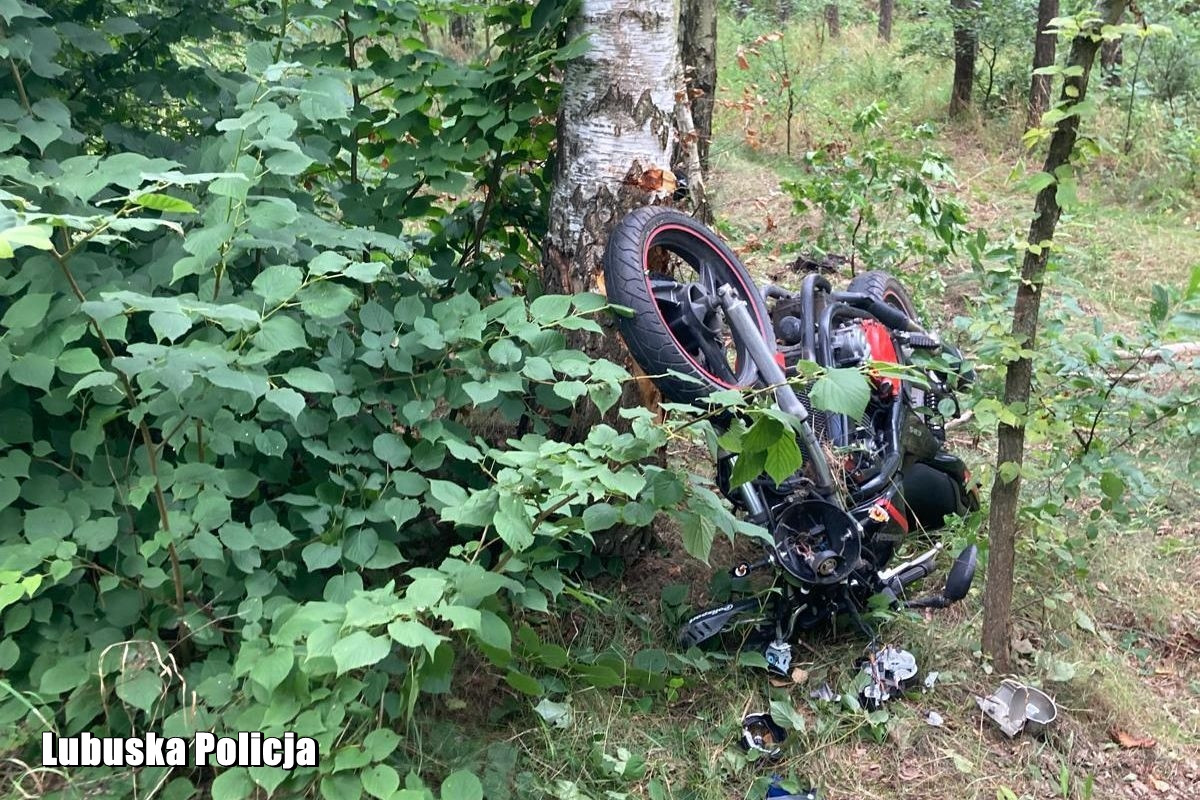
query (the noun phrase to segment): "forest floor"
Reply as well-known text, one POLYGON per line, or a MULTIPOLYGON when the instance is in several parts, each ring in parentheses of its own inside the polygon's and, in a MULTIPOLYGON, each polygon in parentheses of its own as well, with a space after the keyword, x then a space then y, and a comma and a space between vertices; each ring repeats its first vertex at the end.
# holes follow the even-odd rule
MULTIPOLYGON (((633 688, 577 692, 571 698, 571 725, 502 728, 482 759, 493 773, 532 777, 563 800, 638 798, 704 800, 764 797, 765 777, 774 772, 818 787, 824 800, 1195 800, 1200 797, 1200 605, 1195 586, 1200 570, 1200 487, 1170 465, 1187 460, 1197 443, 1148 438, 1132 454, 1163 492, 1150 523, 1127 529, 1110 521, 1098 543, 1086 552, 1087 575, 1060 573, 1039 559, 1019 558, 1014 622, 1018 677, 1054 695, 1061 717, 1042 737, 1005 738, 985 719, 974 701, 999 683, 979 651, 982 579, 965 603, 930 616, 901 615, 882 627, 883 639, 914 652, 923 671, 940 673, 932 691, 889 705, 887 728, 871 726, 864 714, 810 697, 820 685, 846 686, 867 643, 851 632, 807 636, 797 651, 803 671, 795 685, 771 686, 761 670, 721 661, 652 693, 633 688), (801 725, 776 765, 749 761, 736 743, 743 714, 773 706, 801 725), (941 715, 942 726, 928 724, 930 711, 941 715)), ((1146 317, 1153 283, 1181 286, 1200 259, 1200 202, 1162 202, 1139 195, 1144 166, 1110 158, 1093 165, 1080 184, 1081 207, 1059 229, 1071 267, 1053 278, 1071 286, 1085 313, 1121 330, 1146 317)), ((746 119, 736 110, 719 112, 712 154, 716 223, 757 278, 788 285, 794 244, 811 240, 814 218, 797 212, 779 182, 794 178, 802 167, 760 128, 748 136, 746 119)), ((659 530, 659 546, 617 577, 587 587, 605 598, 601 610, 569 612, 558 627, 562 643, 573 648, 673 649, 680 607, 703 601, 712 578, 732 563, 729 543, 717 541, 708 566, 685 555, 676 530, 659 530)), ((948 74, 903 76, 894 94, 909 102, 900 115, 907 125, 930 121, 940 129, 934 144, 950 156, 959 181, 948 189, 970 209, 970 224, 999 239, 1027 228, 1033 199, 1016 178, 1029 167, 1017 124, 998 118, 946 123, 943 110, 948 74)), ((867 63, 874 72, 896 71, 868 38, 850 33, 841 49, 792 67, 824 76, 823 94, 812 96, 798 125, 825 118, 860 81, 846 64, 867 63)), ((965 266, 942 272, 942 294, 921 304, 941 324, 968 312, 973 280, 965 266)), ((968 425, 955 431, 950 446, 975 467, 991 462, 993 432, 968 425)), ((729 43, 724 45, 718 106, 746 96, 729 43)), ((427 739, 422 750, 432 758, 457 751, 445 734, 444 748, 427 739)), ((450 709, 471 709, 479 699, 463 695, 446 700, 450 709)), ((800 137, 807 147, 820 140, 823 121, 800 137)), ((706 466, 684 453, 674 455, 698 471, 706 466)))

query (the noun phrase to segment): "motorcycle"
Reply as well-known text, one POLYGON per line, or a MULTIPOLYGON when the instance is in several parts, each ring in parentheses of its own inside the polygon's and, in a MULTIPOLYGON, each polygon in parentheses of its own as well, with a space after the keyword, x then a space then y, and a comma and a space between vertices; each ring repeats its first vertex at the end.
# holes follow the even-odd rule
POLYGON ((787 673, 791 659, 791 644, 799 633, 848 616, 870 634, 862 614, 879 594, 895 607, 941 608, 964 599, 973 580, 978 552, 972 544, 956 556, 942 592, 910 599, 907 589, 930 574, 943 547, 940 543, 904 563, 891 565, 898 547, 912 532, 939 530, 951 514, 963 515, 979 507, 978 491, 964 462, 945 450, 945 423, 959 414, 955 393, 974 377, 958 351, 920 323, 909 293, 895 277, 877 270, 859 274, 839 291, 819 271, 806 274, 795 292, 772 285, 760 290, 735 254, 712 230, 685 214, 659 205, 633 210, 612 231, 602 261, 609 301, 633 312, 618 319, 618 328, 632 356, 668 401, 702 406, 709 394, 726 389, 769 388, 776 406, 799 421, 797 439, 803 457, 800 470, 779 484, 764 474, 735 488, 730 481, 736 454, 718 453, 716 483, 738 513, 769 532, 771 543, 759 561, 736 563, 730 574, 738 580, 764 568, 775 572, 770 590, 696 613, 679 629, 679 642, 686 649, 732 631, 742 631, 742 646, 760 646, 771 669, 787 673), (870 377, 871 399, 859 420, 817 409, 789 383, 802 360, 828 368, 866 368, 870 377), (898 365, 883 372, 870 370, 882 362, 898 365))

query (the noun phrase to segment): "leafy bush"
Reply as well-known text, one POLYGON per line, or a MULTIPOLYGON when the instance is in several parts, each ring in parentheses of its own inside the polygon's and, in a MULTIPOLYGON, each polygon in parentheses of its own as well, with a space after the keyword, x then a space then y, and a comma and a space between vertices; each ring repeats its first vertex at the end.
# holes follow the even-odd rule
POLYGON ((400 776, 390 760, 421 694, 446 692, 465 646, 482 655, 518 694, 543 695, 535 670, 620 681, 617 671, 546 648, 522 619, 548 611, 590 551, 590 535, 619 524, 646 525, 660 509, 686 508, 691 550, 704 554, 718 527, 733 535, 737 524, 701 482, 641 463, 677 431, 642 410, 626 411, 628 433, 601 424, 575 445, 546 436, 579 403, 611 409, 628 374, 566 346, 571 331, 601 331, 592 317, 607 307, 598 295, 518 297, 514 289, 534 290, 558 86, 550 75, 581 46, 563 35, 570 6, 552 1, 489 6, 486 23, 499 33, 486 60, 460 64, 429 47, 425 31, 444 20, 437 6, 414 2, 245 5, 70 1, 49 14, 19 0, 0 4, 13 73, 0 84, 0 442, 0 582, 3 749, 24 750, 48 727, 62 733, 291 731, 318 739, 320 767, 297 769, 29 773, 16 777, 26 790, 112 796, 164 788, 164 797, 184 797, 200 786, 225 799, 252 794, 401 797, 479 798, 479 778, 469 773, 400 776))
POLYGON ((831 147, 808 152, 803 159, 810 172, 806 179, 783 183, 783 187, 794 199, 798 211, 819 210, 822 218, 813 243, 820 252, 846 254, 852 268, 898 270, 916 263, 944 264, 967 237, 965 209, 941 188, 955 178, 948 159, 928 146, 933 131, 925 125, 903 133, 902 138, 921 148, 916 152, 894 145, 886 135, 885 103, 877 102, 860 111, 853 122, 850 142, 842 148, 831 147))

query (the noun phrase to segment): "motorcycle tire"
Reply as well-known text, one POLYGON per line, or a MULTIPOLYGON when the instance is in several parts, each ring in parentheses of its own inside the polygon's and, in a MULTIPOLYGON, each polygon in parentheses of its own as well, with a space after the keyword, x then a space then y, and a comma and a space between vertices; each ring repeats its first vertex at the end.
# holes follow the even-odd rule
POLYGON ((618 328, 635 361, 649 375, 669 402, 694 403, 719 390, 752 387, 758 380, 758 371, 745 348, 731 338, 715 293, 720 286, 727 283, 748 304, 756 325, 767 342, 775 343, 775 335, 763 297, 739 259, 712 230, 685 214, 658 205, 632 211, 611 232, 603 258, 605 289, 611 303, 632 309, 632 315, 618 317, 618 328), (651 270, 651 249, 661 248, 695 271, 699 280, 686 282, 651 270), (702 317, 696 315, 696 309, 705 309, 702 317), (733 363, 727 358, 732 345, 733 363), (686 296, 687 307, 678 301, 686 296))
POLYGON ((892 274, 882 271, 874 270, 859 274, 853 278, 848 286, 848 291, 866 294, 904 312, 910 319, 920 324, 916 309, 906 288, 892 274))

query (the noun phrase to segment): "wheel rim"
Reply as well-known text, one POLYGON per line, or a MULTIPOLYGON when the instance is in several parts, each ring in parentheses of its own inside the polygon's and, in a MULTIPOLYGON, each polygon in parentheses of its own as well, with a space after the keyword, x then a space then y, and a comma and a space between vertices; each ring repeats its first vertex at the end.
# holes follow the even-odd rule
POLYGON ((729 284, 740 297, 747 301, 760 331, 767 330, 754 299, 753 291, 726 256, 706 237, 688 228, 677 225, 664 225, 654 230, 646 239, 642 254, 642 264, 647 286, 660 319, 679 351, 697 371, 719 386, 734 388, 752 383, 757 374, 744 347, 733 341, 721 311, 717 291, 722 284, 729 284), (676 257, 677 262, 693 270, 695 280, 684 280, 659 272, 652 272, 649 267, 651 251, 661 249, 676 257))

